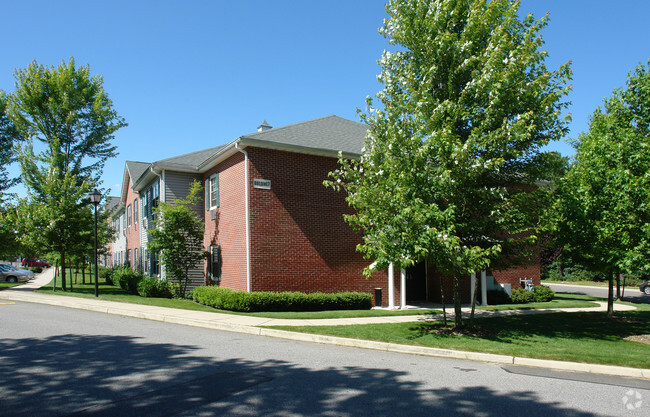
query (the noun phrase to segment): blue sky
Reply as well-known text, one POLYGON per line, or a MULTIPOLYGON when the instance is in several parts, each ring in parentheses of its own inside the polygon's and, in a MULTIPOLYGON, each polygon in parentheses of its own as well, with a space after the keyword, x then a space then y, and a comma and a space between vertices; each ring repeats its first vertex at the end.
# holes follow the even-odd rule
MULTIPOLYGON (((13 69, 26 67, 33 60, 52 67, 73 56, 78 65, 89 64, 92 73, 104 76, 104 87, 129 126, 117 132, 116 141, 120 155, 105 166, 104 186, 112 189, 111 195, 119 195, 125 160, 153 161, 226 143, 253 130, 265 119, 275 127, 333 114, 357 121, 356 108, 365 108, 365 98, 382 89, 375 79, 380 70, 376 62, 388 43, 376 31, 386 17, 383 0, 275 1, 135 1, 5 1, 0 8, 3 45, 0 72, 0 88, 10 93, 14 88, 13 69)), ((628 72, 650 57, 649 1, 645 0, 522 0, 521 14, 531 12, 538 18, 550 11, 550 23, 543 33, 549 55, 547 65, 552 69, 572 59, 574 73, 571 112, 570 138, 587 129, 588 117, 615 88, 623 86, 628 72)), ((573 154, 570 145, 560 140, 549 147, 566 155, 573 154)))

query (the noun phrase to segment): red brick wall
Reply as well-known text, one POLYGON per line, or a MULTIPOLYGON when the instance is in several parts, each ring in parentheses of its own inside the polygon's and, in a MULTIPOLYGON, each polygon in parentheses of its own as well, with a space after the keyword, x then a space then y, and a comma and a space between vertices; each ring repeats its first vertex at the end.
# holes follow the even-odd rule
MULTIPOLYGON (((368 264, 355 249, 361 238, 344 222, 342 214, 350 211, 343 194, 322 186, 329 172, 337 167, 337 159, 249 147, 249 162, 251 245, 252 291, 283 291, 324 292, 357 291, 372 293, 375 287, 383 287, 383 304, 387 305, 387 273, 379 273, 371 280, 366 280, 362 275, 363 268, 368 264), (271 191, 252 187, 254 179, 271 180, 271 191)), ((226 268, 238 268, 245 275, 245 232, 243 220, 243 171, 239 169, 235 184, 235 176, 227 178, 223 169, 220 178, 220 196, 222 200, 218 225, 211 225, 208 234, 215 236, 222 245, 223 265, 222 285, 231 288, 244 289, 226 276, 226 268), (225 211, 231 198, 237 198, 239 202, 237 219, 243 221, 236 226, 234 220, 226 219, 225 211), (226 248, 235 242, 242 256, 236 259, 226 254, 226 248)), ((239 164, 231 168, 243 166, 243 156, 237 156, 239 164)), ((207 213, 206 228, 209 222, 209 213, 207 213)), ((399 290, 395 298, 399 301, 399 290)))
POLYGON ((220 245, 222 260, 221 281, 220 285, 227 288, 246 291, 247 287, 246 264, 246 238, 245 215, 245 184, 244 157, 243 153, 237 153, 206 173, 203 182, 216 172, 219 172, 219 206, 216 210, 216 220, 211 220, 210 211, 205 211, 205 233, 204 246, 220 245))
POLYGON ((494 276, 498 284, 511 284, 512 290, 523 287, 520 282, 521 278, 533 279, 533 284, 536 286, 541 285, 540 278, 540 266, 538 262, 536 264, 525 266, 515 267, 501 271, 492 271, 492 275, 494 276))
MULTIPOLYGON (((135 249, 138 248, 138 257, 142 257, 140 245, 140 229, 142 226, 140 219, 136 224, 133 210, 133 206, 139 199, 139 194, 135 193, 132 188, 133 184, 131 178, 129 178, 125 207, 125 223, 129 217, 127 212, 130 208, 131 214, 131 225, 126 227, 127 251, 131 249, 131 266, 135 269, 138 264, 135 258, 135 249)), ((138 208, 138 216, 140 216, 140 208, 138 208)), ((126 253, 125 255, 125 262, 126 260, 126 253)))

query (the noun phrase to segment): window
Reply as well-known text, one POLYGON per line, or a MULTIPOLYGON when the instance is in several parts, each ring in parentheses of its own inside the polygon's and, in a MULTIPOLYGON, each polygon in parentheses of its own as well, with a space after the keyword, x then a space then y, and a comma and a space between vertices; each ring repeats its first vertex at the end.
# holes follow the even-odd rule
POLYGON ((208 180, 207 178, 205 183, 206 199, 206 210, 209 210, 213 208, 219 207, 219 180, 218 173, 214 173, 208 180))
POLYGON ((144 192, 142 197, 143 209, 142 216, 148 220, 155 220, 154 208, 158 206, 159 196, 159 183, 155 182, 144 192))
POLYGON ((208 247, 209 256, 208 259, 208 270, 209 278, 214 282, 221 282, 221 249, 220 245, 212 245, 208 247))
POLYGON ((130 227, 132 223, 132 208, 130 204, 127 207, 127 227, 130 227))
POLYGON ((138 220, 138 216, 139 212, 138 207, 138 200, 136 197, 133 202, 133 210, 134 224, 135 230, 137 230, 138 220))

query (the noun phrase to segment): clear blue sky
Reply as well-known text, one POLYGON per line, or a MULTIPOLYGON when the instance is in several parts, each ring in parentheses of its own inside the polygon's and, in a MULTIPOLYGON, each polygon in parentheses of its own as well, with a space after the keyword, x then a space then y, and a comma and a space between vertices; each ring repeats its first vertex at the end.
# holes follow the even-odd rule
MULTIPOLYGON (((26 67, 33 60, 51 67, 73 56, 78 65, 89 64, 92 73, 104 76, 104 85, 119 114, 130 124, 116 135, 119 157, 106 163, 103 185, 112 189, 111 195, 119 195, 125 160, 153 161, 226 143, 241 135, 253 132, 264 119, 275 127, 333 114, 357 121, 356 108, 365 108, 365 98, 382 89, 375 79, 380 70, 376 62, 387 43, 376 31, 386 17, 383 0, 275 1, 143 1, 135 0, 87 1, 21 1, 6 1, 0 6, 2 43, 0 88, 10 93, 14 88, 13 69, 26 67)), ((649 0, 522 0, 521 14, 532 12, 537 18, 550 11, 550 23, 543 33, 550 56, 547 65, 552 69, 572 59, 574 73, 571 112, 573 116, 569 137, 575 137, 587 128, 588 117, 615 88, 623 86, 628 72, 650 57, 649 0)), ((573 149, 563 141, 549 147, 568 156, 573 149)))

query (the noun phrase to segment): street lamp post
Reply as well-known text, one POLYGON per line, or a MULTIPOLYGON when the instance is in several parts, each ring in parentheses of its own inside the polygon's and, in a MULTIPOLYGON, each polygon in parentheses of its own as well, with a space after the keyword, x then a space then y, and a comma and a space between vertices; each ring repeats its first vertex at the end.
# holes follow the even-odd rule
POLYGON ((98 267, 97 244, 97 207, 100 201, 102 196, 100 192, 95 188, 89 195, 91 201, 94 205, 94 264, 95 286, 95 297, 98 297, 98 267))

